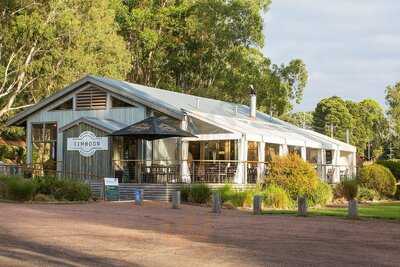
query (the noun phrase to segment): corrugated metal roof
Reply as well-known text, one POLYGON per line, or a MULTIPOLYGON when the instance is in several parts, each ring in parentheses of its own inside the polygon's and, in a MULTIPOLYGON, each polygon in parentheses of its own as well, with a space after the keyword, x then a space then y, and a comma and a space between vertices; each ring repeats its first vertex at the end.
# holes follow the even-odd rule
POLYGON ((141 98, 155 103, 169 109, 175 109, 176 112, 183 111, 193 116, 215 124, 249 136, 257 136, 266 142, 294 145, 331 149, 339 149, 352 152, 357 151, 355 147, 346 143, 337 140, 316 132, 304 129, 278 119, 272 117, 262 112, 258 112, 255 120, 249 117, 250 110, 249 106, 185 94, 141 85, 102 77, 90 76, 93 78, 110 86, 122 89, 141 98))
POLYGON ((126 127, 127 125, 123 123, 114 120, 108 119, 103 119, 95 117, 82 117, 60 128, 60 131, 64 131, 80 123, 84 123, 88 124, 105 131, 106 132, 111 133, 126 127))

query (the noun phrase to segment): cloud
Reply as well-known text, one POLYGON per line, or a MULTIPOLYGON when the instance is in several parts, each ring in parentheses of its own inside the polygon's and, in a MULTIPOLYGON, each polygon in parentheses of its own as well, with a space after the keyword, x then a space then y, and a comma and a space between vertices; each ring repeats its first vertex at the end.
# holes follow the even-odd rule
POLYGON ((310 75, 309 83, 306 89, 303 103, 296 107, 296 110, 312 110, 320 99, 334 95, 358 101, 366 97, 376 99, 384 106, 384 93, 386 86, 400 79, 400 15, 400 1, 394 0, 337 0, 333 1, 319 0, 274 0, 265 17, 264 33, 266 38, 266 45, 263 51, 275 63, 287 62, 294 58, 302 58, 306 64, 310 75))

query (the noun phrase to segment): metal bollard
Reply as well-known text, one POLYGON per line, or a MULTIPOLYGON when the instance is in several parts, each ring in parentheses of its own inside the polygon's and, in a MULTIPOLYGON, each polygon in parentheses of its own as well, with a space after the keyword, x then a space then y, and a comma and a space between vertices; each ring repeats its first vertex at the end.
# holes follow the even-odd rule
POLYGON ((172 196, 172 208, 174 209, 178 209, 180 208, 181 200, 181 192, 178 190, 174 192, 172 196))
POLYGON ((212 192, 212 212, 217 214, 221 213, 221 201, 220 192, 216 191, 212 192))
POLYGON ((357 200, 353 199, 348 201, 348 217, 352 219, 354 219, 358 218, 358 205, 357 200))
POLYGON ((298 216, 303 216, 303 217, 307 216, 308 213, 307 198, 303 196, 299 196, 298 199, 298 216))
POLYGON ((253 214, 256 215, 260 215, 262 212, 262 196, 258 195, 255 195, 253 199, 253 214))
POLYGON ((142 189, 137 189, 135 193, 135 204, 139 206, 142 205, 144 194, 144 190, 142 189))

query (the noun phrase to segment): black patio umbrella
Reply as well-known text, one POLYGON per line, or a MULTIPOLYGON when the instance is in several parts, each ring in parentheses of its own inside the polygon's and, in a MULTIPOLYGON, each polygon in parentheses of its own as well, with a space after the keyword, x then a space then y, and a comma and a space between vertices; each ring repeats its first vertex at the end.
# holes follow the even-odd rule
POLYGON ((139 139, 152 140, 168 138, 173 137, 196 137, 189 132, 183 130, 168 123, 168 119, 161 118, 157 117, 150 117, 138 122, 133 124, 122 129, 116 131, 109 135, 114 136, 128 136, 139 139))

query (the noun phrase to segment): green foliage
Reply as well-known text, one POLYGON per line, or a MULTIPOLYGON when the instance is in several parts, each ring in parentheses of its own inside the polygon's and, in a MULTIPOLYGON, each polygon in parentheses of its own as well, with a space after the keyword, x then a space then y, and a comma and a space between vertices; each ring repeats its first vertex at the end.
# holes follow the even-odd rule
POLYGON ((226 184, 222 187, 217 189, 217 190, 220 194, 222 203, 223 202, 227 202, 226 201, 230 200, 231 196, 234 192, 232 185, 228 184, 226 184))
POLYGON ((49 202, 54 200, 51 196, 42 194, 38 193, 40 194, 36 194, 34 198, 34 201, 41 202, 49 202))
POLYGON ((386 89, 386 103, 388 107, 388 114, 392 123, 393 127, 392 128, 393 132, 391 134, 391 138, 390 143, 391 141, 394 146, 394 153, 396 158, 400 158, 400 142, 398 137, 400 136, 400 82, 397 82, 396 84, 388 86, 386 89))
POLYGON ((395 178, 389 169, 381 165, 377 164, 373 164, 371 165, 365 166, 360 170, 359 175, 359 181, 361 185, 367 188, 372 189, 378 192, 382 196, 391 197, 395 194, 396 190, 396 180, 395 178))
POLYGON ((394 196, 394 199, 400 200, 400 185, 399 183, 396 187, 396 192, 394 196))
POLYGON ((282 209, 287 209, 292 207, 293 206, 293 202, 288 193, 283 188, 279 186, 274 184, 271 184, 266 187, 265 191, 262 192, 264 206, 273 208, 282 209))
POLYGON ((27 0, 25 1, 3 1, 0 5, 1 14, 0 19, 1 26, 0 31, 1 46, 0 69, 0 80, 5 82, 2 92, 8 89, 8 93, 0 97, 0 117, 7 115, 16 107, 23 106, 33 103, 60 89, 88 73, 123 79, 130 68, 130 56, 123 38, 117 34, 118 26, 115 21, 115 11, 110 8, 110 2, 106 0, 67 0, 39 1, 27 0))
POLYGON ((233 205, 236 207, 243 207, 245 203, 247 195, 247 192, 245 191, 234 191, 229 197, 228 201, 233 205))
POLYGON ((367 151, 367 143, 371 143, 371 150, 373 158, 379 158, 383 152, 383 145, 385 144, 388 132, 388 122, 384 115, 384 111, 380 104, 376 101, 371 99, 366 99, 358 103, 341 99, 340 97, 334 96, 320 101, 317 105, 313 114, 313 127, 316 131, 330 136, 331 132, 331 124, 333 127, 333 137, 346 142, 346 131, 348 128, 350 135, 350 143, 357 147, 357 151, 362 157, 367 151))
POLYGON ((274 184, 281 187, 288 192, 292 199, 297 199, 298 195, 303 195, 307 196, 312 195, 317 188, 319 183, 319 179, 315 170, 313 166, 309 163, 303 160, 297 155, 292 154, 284 157, 274 157, 270 163, 270 169, 266 178, 266 184, 274 184))
POLYGON ((313 125, 313 113, 311 112, 297 112, 295 113, 288 113, 281 116, 280 119, 295 125, 299 127, 304 128, 311 129, 313 125))
POLYGON ((324 206, 332 201, 333 197, 333 192, 332 187, 328 184, 324 182, 319 182, 316 188, 311 194, 307 196, 308 204, 310 206, 324 206))
POLYGON ((200 203, 202 204, 207 202, 210 198, 211 194, 211 190, 209 186, 205 184, 194 184, 190 187, 189 200, 190 201, 196 203, 200 203))
POLYGON ((352 179, 350 180, 346 180, 341 182, 342 185, 343 195, 346 199, 347 200, 349 201, 356 198, 358 193, 358 182, 356 179, 352 179))
POLYGON ((63 179, 57 179, 56 177, 47 176, 43 177, 37 177, 33 179, 36 185, 36 193, 41 194, 52 196, 57 200, 80 201, 88 201, 91 195, 91 191, 88 185, 84 183, 78 181, 63 179))
POLYGON ((381 199, 379 193, 372 189, 371 189, 364 187, 361 186, 360 188, 359 186, 357 198, 360 201, 373 201, 381 199))
POLYGON ((381 165, 389 169, 398 181, 400 181, 400 160, 380 160, 376 162, 376 163, 381 165))
POLYGON ((191 186, 185 185, 183 186, 182 186, 180 190, 181 192, 181 201, 183 202, 187 202, 189 201, 190 191, 190 187, 191 186))
POLYGON ((344 198, 344 192, 343 183, 339 183, 335 185, 333 189, 333 199, 339 199, 344 198))
POLYGON ((290 61, 287 65, 272 65, 269 59, 264 56, 259 49, 264 43, 262 14, 269 6, 270 0, 254 1, 187 1, 189 0, 162 2, 124 1, 116 0, 113 5, 117 15, 116 19, 120 28, 120 33, 124 38, 130 51, 132 59, 132 69, 128 75, 128 80, 134 82, 202 96, 214 97, 223 100, 247 103, 248 99, 249 84, 253 84, 258 94, 258 105, 261 110, 273 112, 278 115, 290 110, 294 102, 299 102, 302 98, 308 77, 307 71, 304 63, 298 59, 290 61))
POLYGON ((7 163, 7 162, 22 163, 25 158, 26 151, 25 148, 11 145, 1 144, 0 147, 0 161, 7 163))
POLYGON ((34 195, 35 191, 35 184, 31 180, 27 180, 20 177, 15 176, 13 177, 0 177, 0 197, 6 199, 14 200, 19 201, 28 201, 32 199, 34 195))

